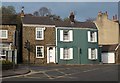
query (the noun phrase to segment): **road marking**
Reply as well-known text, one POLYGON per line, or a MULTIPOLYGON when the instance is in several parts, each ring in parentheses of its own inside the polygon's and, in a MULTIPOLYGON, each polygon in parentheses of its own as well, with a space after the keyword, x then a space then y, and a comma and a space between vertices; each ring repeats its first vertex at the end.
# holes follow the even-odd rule
POLYGON ((47 76, 49 79, 53 79, 54 78, 50 76, 44 72, 43 74, 47 76))

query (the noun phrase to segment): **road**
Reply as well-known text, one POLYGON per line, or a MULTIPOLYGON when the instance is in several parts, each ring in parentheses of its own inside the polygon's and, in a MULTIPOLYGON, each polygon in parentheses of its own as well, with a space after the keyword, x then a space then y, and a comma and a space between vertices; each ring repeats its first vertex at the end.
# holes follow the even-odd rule
POLYGON ((14 76, 3 78, 3 81, 118 81, 118 65, 78 65, 70 66, 72 65, 65 66, 61 66, 57 65, 59 66, 32 66, 30 67, 31 71, 31 73, 24 75, 14 76))

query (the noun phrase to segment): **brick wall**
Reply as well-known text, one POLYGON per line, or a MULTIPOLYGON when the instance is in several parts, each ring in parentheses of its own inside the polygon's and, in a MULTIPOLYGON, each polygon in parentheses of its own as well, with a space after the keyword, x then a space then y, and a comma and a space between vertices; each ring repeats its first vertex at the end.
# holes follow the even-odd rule
POLYGON ((16 30, 16 26, 14 25, 0 25, 0 30, 8 30, 8 38, 6 39, 0 39, 2 42, 13 42, 14 39, 13 38, 14 31, 16 30))
POLYGON ((39 64, 46 64, 47 62, 47 44, 55 44, 55 28, 53 27, 46 27, 44 31, 44 40, 36 40, 35 37, 35 31, 36 27, 34 27, 24 26, 22 31, 23 31, 22 37, 23 39, 22 51, 23 61, 25 63, 27 63, 28 59, 28 56, 27 51, 24 47, 24 42, 28 40, 29 42, 30 40, 30 49, 31 47, 30 54, 30 63, 36 64, 34 63, 39 64), (44 46, 44 58, 36 58, 36 45, 44 46))

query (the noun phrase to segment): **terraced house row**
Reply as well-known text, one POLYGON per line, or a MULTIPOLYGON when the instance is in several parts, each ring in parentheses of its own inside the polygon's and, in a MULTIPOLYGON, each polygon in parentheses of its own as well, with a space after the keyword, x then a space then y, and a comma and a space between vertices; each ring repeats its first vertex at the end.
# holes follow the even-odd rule
MULTIPOLYGON (((69 20, 64 21, 60 20, 54 20, 49 17, 45 16, 46 17, 39 17, 26 14, 25 15, 23 10, 22 9, 21 15, 21 19, 22 23, 21 32, 20 37, 21 35, 21 44, 22 49, 17 50, 23 54, 16 53, 16 60, 19 64, 20 60, 19 62, 20 59, 22 63, 27 63, 28 61, 32 64, 48 64, 52 63, 57 64, 90 64, 109 63, 118 63, 120 60, 120 34, 119 23, 116 16, 115 15, 113 20, 109 20, 107 12, 103 13, 99 11, 97 18, 95 22, 80 22, 75 20, 75 16, 73 12, 71 12, 69 16, 69 20), (114 35, 109 35, 112 34, 114 35)), ((8 41, 6 41, 10 38, 8 36, 9 30, 2 26, 2 34, 0 38, 8 43, 8 41), (6 36, 6 39, 1 37, 6 36)), ((6 49, 4 53, 5 56, 9 55, 8 49, 6 49)), ((2 56, 3 52, 3 50, 2 49, 1 54, 2 56)), ((16 39, 19 39, 18 36, 16 36, 16 39)), ((19 44, 20 44, 20 43, 16 42, 14 43, 19 44)), ((16 44, 16 48, 16 50, 18 46, 16 44)), ((13 46, 14 48, 14 44, 12 44, 13 46)))

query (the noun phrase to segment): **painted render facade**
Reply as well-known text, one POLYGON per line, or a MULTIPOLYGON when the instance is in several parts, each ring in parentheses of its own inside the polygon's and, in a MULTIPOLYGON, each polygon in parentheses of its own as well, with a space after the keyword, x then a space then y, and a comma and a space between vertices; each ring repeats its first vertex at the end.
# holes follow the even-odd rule
POLYGON ((99 45, 108 45, 112 44, 110 45, 114 44, 118 44, 120 40, 120 34, 119 25, 116 14, 115 17, 114 15, 112 20, 111 21, 108 17, 108 15, 106 11, 105 13, 99 12, 97 18, 95 22, 98 29, 98 33, 99 37, 98 39, 99 41, 99 45))
POLYGON ((69 21, 67 22, 60 22, 62 23, 58 22, 56 24, 56 62, 59 64, 98 64, 99 62, 99 58, 100 60, 99 56, 101 55, 99 55, 98 38, 98 31, 94 23, 80 22, 74 22, 74 23, 69 21), (68 37, 71 39, 64 41, 64 31, 68 31, 70 35, 68 37), (94 38, 95 36, 95 41, 91 41, 90 36, 89 32, 90 33, 93 32, 95 33, 94 38), (94 49, 94 54, 93 54, 94 58, 91 57, 91 55, 93 52, 90 50, 94 49))

